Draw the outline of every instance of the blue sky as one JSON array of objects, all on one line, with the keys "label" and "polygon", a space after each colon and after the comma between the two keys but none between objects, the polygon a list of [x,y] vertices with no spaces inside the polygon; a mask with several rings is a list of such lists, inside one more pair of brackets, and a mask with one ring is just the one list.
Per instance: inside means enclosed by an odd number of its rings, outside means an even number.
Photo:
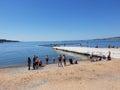
[{"label": "blue sky", "polygon": [[0,0],[0,38],[11,39],[11,40],[30,41],[42,41],[71,40],[76,40],[91,39],[109,37],[120,36],[120,0]]}]

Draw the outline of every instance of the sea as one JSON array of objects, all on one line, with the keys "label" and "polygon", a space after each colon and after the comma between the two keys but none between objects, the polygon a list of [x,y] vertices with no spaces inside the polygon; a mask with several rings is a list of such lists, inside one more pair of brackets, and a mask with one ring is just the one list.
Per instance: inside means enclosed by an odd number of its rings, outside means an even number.
[{"label": "sea", "polygon": [[77,41],[53,41],[55,42],[51,41],[45,42],[46,41],[42,42],[41,41],[33,42],[10,42],[0,43],[0,68],[8,67],[21,66],[26,66],[27,64],[27,58],[30,57],[31,59],[31,61],[34,55],[38,56],[39,59],[43,61],[44,64],[45,62],[45,56],[48,55],[49,59],[49,61],[50,65],[53,61],[52,58],[55,58],[57,64],[57,59],[58,55],[60,55],[61,53],[61,55],[65,54],[67,56],[67,60],[69,60],[69,58],[75,59],[78,60],[85,60],[89,58],[89,56],[82,55],[73,53],[67,52],[62,51],[53,49],[51,46],[57,44],[55,45],[62,46],[75,46],[79,47],[80,45],[86,47],[95,47],[96,45],[101,48],[104,48],[108,46],[108,45],[113,46],[116,48],[119,48],[120,46],[120,40],[81,40]]}]

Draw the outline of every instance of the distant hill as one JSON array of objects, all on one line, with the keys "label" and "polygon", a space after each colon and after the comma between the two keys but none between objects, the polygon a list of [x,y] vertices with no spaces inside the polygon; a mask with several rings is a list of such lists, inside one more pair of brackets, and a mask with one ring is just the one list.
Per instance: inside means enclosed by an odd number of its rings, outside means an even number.
[{"label": "distant hill", "polygon": [[120,37],[109,37],[111,38],[107,38],[99,39],[92,39],[95,40],[120,40]]},{"label": "distant hill", "polygon": [[[105,38],[93,39],[87,39],[90,40],[120,40],[120,37],[108,37],[110,38]],[[65,41],[61,41],[64,42],[70,42],[81,41],[85,41],[83,40],[67,40]]]},{"label": "distant hill", "polygon": [[20,42],[18,41],[12,40],[0,39],[0,43],[7,42]]}]

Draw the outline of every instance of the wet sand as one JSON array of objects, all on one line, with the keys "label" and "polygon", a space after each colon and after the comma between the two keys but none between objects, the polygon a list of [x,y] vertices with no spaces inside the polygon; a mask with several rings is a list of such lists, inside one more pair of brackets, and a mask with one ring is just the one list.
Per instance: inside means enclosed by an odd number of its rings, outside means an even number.
[{"label": "wet sand", "polygon": [[64,68],[57,67],[57,64],[53,64],[40,68],[37,70],[32,70],[28,71],[27,68],[28,67],[19,67],[5,68],[1,68],[0,71],[0,90],[120,90],[120,59],[113,59],[110,61],[100,61],[96,62],[84,61],[80,61],[79,64],[69,65],[67,62],[67,66],[63,67]]}]

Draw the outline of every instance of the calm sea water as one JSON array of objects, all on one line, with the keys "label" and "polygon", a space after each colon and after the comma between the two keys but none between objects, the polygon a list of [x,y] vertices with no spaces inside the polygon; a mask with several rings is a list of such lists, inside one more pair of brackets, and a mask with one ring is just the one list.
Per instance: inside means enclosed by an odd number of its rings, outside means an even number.
[{"label": "calm sea water", "polygon": [[57,60],[57,56],[60,54],[65,54],[67,57],[67,59],[71,58],[80,60],[85,59],[89,58],[88,57],[88,56],[81,55],[65,52],[57,50],[57,51],[53,49],[52,48],[52,47],[39,46],[39,45],[54,44],[66,44],[66,46],[79,46],[81,44],[84,46],[95,47],[93,46],[98,45],[100,47],[107,47],[110,43],[110,45],[114,45],[115,47],[119,47],[120,45],[120,40],[107,41],[99,40],[100,41],[94,40],[95,41],[91,40],[86,40],[88,41],[77,41],[61,42],[14,42],[4,43],[0,43],[0,67],[18,66],[22,66],[26,65],[27,56],[28,57],[30,57],[32,59],[34,55],[37,55],[43,62],[44,64],[45,62],[45,56],[48,55],[50,60],[49,63],[52,63],[52,57],[55,57]]}]

